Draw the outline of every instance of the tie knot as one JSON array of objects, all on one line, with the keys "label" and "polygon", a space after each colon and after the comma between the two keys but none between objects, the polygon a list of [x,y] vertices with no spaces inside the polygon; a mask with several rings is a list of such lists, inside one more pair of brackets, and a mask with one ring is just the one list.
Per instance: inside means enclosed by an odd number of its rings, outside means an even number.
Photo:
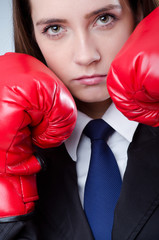
[{"label": "tie knot", "polygon": [[96,120],[91,120],[86,126],[84,129],[84,134],[92,140],[102,139],[107,140],[108,138],[112,133],[114,131],[112,127],[103,120],[101,119],[94,119]]}]

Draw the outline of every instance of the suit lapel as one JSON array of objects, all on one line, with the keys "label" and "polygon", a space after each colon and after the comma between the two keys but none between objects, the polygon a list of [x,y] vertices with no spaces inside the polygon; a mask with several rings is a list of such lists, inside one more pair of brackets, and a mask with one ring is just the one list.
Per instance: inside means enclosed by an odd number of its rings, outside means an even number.
[{"label": "suit lapel", "polygon": [[124,176],[121,193],[115,212],[113,232],[113,240],[133,240],[137,236],[144,225],[148,220],[155,209],[159,204],[159,139],[159,129],[143,125],[139,125],[132,142],[129,147],[128,154],[128,162],[126,171]]},{"label": "suit lapel", "polygon": [[40,229],[45,228],[42,226],[46,226],[44,233],[45,235],[48,231],[48,236],[53,237],[47,239],[55,239],[59,240],[63,239],[68,240],[72,239],[81,240],[93,240],[93,237],[80,202],[78,191],[76,169],[76,164],[70,157],[65,148],[64,143],[62,146],[48,150],[42,150],[47,159],[47,170],[40,174],[38,180],[40,200],[39,203],[39,208],[38,212],[42,213],[38,217],[38,221],[41,225]]},{"label": "suit lapel", "polygon": [[76,165],[69,156],[67,152],[67,155],[69,159],[70,165],[69,163],[68,168],[65,172],[64,180],[65,184],[65,188],[67,192],[67,208],[70,220],[70,224],[72,225],[73,233],[73,239],[80,240],[92,240],[94,239],[92,234],[88,223],[80,201],[78,190],[77,180]]}]

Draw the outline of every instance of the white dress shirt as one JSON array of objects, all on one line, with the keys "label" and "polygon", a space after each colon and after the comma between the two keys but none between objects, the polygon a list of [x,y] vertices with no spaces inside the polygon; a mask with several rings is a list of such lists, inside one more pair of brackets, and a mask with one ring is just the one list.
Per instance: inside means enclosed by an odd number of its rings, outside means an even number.
[{"label": "white dress shirt", "polygon": [[[133,121],[129,121],[125,116],[118,111],[113,103],[111,105],[105,113],[102,118],[105,121],[116,131],[112,134],[109,138],[107,142],[112,151],[113,152],[120,170],[121,176],[123,178],[127,163],[127,150],[129,145],[132,140],[135,131],[139,123]],[[79,194],[81,202],[83,206],[84,192],[85,184],[88,172],[90,160],[91,150],[91,143],[89,138],[83,134],[82,135],[83,130],[87,124],[92,119],[86,115],[78,111],[78,116],[76,126],[71,136],[65,143],[66,148],[72,159],[77,162],[77,172],[78,180]]]}]

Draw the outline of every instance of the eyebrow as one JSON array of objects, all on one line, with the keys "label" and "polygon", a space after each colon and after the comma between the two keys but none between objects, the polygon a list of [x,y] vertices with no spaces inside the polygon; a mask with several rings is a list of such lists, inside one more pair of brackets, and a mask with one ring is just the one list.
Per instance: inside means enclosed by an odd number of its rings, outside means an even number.
[{"label": "eyebrow", "polygon": [[[85,15],[85,19],[91,18],[91,17],[101,13],[104,12],[116,9],[122,9],[122,6],[118,4],[111,4],[107,5],[107,6],[97,10],[93,11],[90,13]],[[67,23],[67,20],[65,19],[53,18],[45,19],[46,18],[39,20],[36,24],[36,26],[43,25],[51,24],[59,22],[57,23]]]},{"label": "eyebrow", "polygon": [[53,18],[49,18],[51,19],[43,19],[39,20],[36,24],[36,26],[43,25],[51,24],[59,22],[57,23],[65,23],[68,21],[64,19]]},{"label": "eyebrow", "polygon": [[118,4],[109,4],[109,5],[98,10],[96,10],[90,13],[85,16],[86,19],[90,18],[95,15],[100,14],[102,12],[104,12],[116,9],[120,9],[121,11],[122,7],[122,6]]}]

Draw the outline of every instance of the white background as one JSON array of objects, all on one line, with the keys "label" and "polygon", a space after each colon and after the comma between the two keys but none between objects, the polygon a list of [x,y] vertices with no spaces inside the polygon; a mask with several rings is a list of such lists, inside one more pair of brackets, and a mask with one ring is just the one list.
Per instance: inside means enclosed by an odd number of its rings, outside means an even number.
[{"label": "white background", "polygon": [[0,0],[0,55],[1,55],[5,53],[10,51],[14,51],[13,34],[12,17],[12,0]]}]

